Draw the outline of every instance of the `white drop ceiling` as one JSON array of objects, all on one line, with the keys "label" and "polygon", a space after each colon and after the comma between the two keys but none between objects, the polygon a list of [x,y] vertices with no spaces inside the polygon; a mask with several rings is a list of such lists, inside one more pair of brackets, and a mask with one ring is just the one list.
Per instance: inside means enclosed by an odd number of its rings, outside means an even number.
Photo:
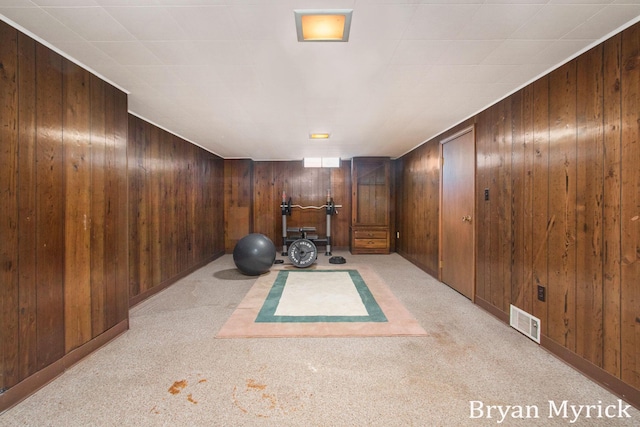
[{"label": "white drop ceiling", "polygon": [[[616,32],[640,20],[640,0],[245,0],[0,0],[0,17],[128,92],[130,112],[225,158],[251,158],[255,160],[296,160],[308,157],[399,156],[458,123]],[[298,43],[293,9],[354,9],[349,41],[345,43]],[[329,132],[329,140],[311,141],[308,135],[314,132]]]}]

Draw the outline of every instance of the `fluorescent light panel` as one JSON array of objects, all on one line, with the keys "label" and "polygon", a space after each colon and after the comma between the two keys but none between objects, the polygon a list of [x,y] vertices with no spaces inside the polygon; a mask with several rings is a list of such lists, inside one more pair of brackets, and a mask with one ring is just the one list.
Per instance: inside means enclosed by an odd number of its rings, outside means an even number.
[{"label": "fluorescent light panel", "polygon": [[352,9],[340,9],[326,10],[312,9],[310,10],[294,10],[298,41],[301,42],[347,42],[349,38],[351,20],[352,16]]}]

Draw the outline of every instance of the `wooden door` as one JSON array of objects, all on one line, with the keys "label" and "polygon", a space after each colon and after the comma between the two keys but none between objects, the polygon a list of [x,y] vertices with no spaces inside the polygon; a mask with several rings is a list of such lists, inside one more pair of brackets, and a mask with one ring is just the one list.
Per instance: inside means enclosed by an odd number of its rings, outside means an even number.
[{"label": "wooden door", "polygon": [[441,220],[441,247],[440,280],[472,300],[474,296],[474,266],[475,262],[474,245],[474,195],[475,155],[475,141],[473,128],[469,128],[451,137],[442,141],[441,198],[440,216]]}]

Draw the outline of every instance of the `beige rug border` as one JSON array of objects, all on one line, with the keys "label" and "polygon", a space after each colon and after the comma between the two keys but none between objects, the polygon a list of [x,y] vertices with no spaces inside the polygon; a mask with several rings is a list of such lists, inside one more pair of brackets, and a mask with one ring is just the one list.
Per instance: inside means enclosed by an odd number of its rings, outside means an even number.
[{"label": "beige rug border", "polygon": [[387,318],[388,322],[325,322],[303,323],[255,323],[256,318],[280,270],[301,271],[290,266],[272,268],[270,272],[258,277],[255,283],[230,317],[217,334],[215,338],[306,337],[359,337],[382,336],[427,336],[426,332],[412,315],[394,295],[386,284],[371,267],[364,265],[352,266],[316,267],[312,270],[357,270],[365,282],[380,307]]}]

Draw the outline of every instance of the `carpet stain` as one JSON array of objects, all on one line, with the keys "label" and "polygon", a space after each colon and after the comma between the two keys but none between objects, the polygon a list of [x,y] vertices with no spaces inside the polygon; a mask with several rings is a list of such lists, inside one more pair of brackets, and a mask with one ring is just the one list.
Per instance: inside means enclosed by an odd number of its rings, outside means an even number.
[{"label": "carpet stain", "polygon": [[180,381],[175,381],[171,387],[167,390],[172,394],[175,395],[180,393],[188,384],[186,380],[182,380]]},{"label": "carpet stain", "polygon": [[195,400],[193,398],[191,393],[190,392],[187,396],[187,400],[192,403],[195,404],[199,403]]},{"label": "carpet stain", "polygon": [[300,410],[304,407],[302,400],[299,394],[291,395],[287,393],[278,393],[271,391],[267,385],[254,379],[247,379],[245,385],[244,389],[234,386],[232,393],[232,401],[235,406],[244,413],[252,415],[259,418],[269,418],[276,415],[286,414]]},{"label": "carpet stain", "polygon": [[266,385],[257,383],[255,380],[251,379],[250,379],[248,380],[247,381],[247,390],[254,389],[260,390],[264,390],[266,387]]}]

